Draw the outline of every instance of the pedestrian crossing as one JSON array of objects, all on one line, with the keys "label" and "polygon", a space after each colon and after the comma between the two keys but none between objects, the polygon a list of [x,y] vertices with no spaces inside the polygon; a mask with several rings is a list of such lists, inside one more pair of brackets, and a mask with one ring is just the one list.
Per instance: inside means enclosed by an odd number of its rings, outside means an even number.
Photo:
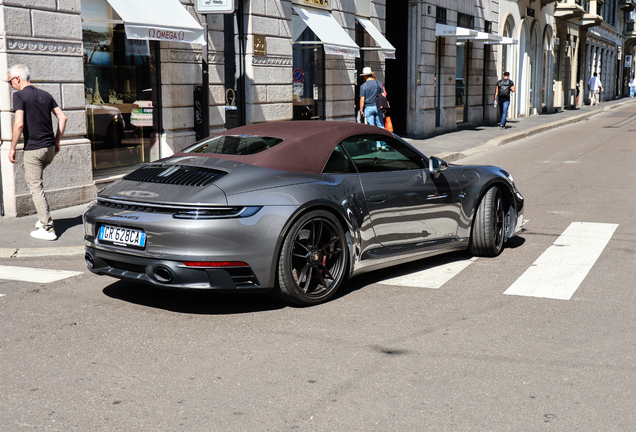
[{"label": "pedestrian crossing", "polygon": [[0,265],[0,280],[6,280],[39,283],[49,283],[54,282],[82,274],[82,272],[44,269],[22,267],[6,266]]},{"label": "pedestrian crossing", "polygon": [[[618,226],[617,224],[572,222],[567,228],[511,286],[502,293],[506,295],[568,300],[573,296],[607,246]],[[474,257],[448,260],[434,261],[427,267],[419,271],[395,276],[383,280],[379,283],[385,285],[435,289],[441,288],[478,259]],[[0,280],[5,280],[38,283],[49,283],[80,275],[82,272],[7,266],[0,265]],[[0,297],[6,296],[0,292]]]},{"label": "pedestrian crossing", "polygon": [[[502,294],[510,295],[565,300],[570,300],[606,247],[618,226],[618,224],[572,222],[568,227],[546,251]],[[472,264],[477,258],[454,261],[426,268],[420,271],[383,280],[378,283],[386,285],[438,289]]]}]

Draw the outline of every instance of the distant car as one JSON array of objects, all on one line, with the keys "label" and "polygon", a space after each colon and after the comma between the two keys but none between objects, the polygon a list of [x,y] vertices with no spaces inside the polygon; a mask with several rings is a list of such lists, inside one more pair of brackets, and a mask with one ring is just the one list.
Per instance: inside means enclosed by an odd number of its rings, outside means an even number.
[{"label": "distant car", "polygon": [[153,125],[153,114],[152,91],[150,88],[142,91],[141,97],[133,103],[134,107],[131,111],[130,121],[131,125],[140,128],[151,128]]},{"label": "distant car", "polygon": [[142,166],[103,190],[84,216],[87,266],[94,273],[169,289],[248,291],[271,291],[288,302],[310,306],[330,299],[346,277],[447,252],[468,249],[475,255],[494,257],[502,251],[505,242],[521,230],[524,200],[507,170],[491,166],[449,165],[441,159],[425,156],[403,140],[383,129],[356,123],[312,121],[262,123],[233,129],[202,141],[170,157]]}]

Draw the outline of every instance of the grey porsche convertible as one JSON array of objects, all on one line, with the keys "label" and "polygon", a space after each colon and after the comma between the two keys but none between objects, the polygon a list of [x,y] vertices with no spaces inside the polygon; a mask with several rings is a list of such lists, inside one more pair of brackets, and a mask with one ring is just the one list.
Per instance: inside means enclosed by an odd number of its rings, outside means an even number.
[{"label": "grey porsche convertible", "polygon": [[506,241],[520,232],[523,222],[523,198],[507,170],[492,166],[465,166],[449,164],[439,158],[425,156],[396,135],[377,127],[348,122],[296,121],[251,125],[229,130],[203,140],[170,157],[141,166],[103,190],[84,214],[86,262],[93,273],[167,289],[271,292],[277,297],[292,304],[311,305],[327,301],[346,279],[362,273],[447,252],[468,249],[473,255],[491,257],[500,255]]}]

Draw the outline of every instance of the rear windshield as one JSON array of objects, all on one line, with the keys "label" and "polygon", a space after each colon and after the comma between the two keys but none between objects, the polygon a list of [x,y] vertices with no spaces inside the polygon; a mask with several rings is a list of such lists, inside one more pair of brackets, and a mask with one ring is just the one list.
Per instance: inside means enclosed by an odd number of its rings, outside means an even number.
[{"label": "rear windshield", "polygon": [[201,153],[216,154],[239,155],[252,155],[261,152],[278,144],[284,140],[278,138],[248,135],[225,135],[215,137],[206,141],[196,144],[184,150],[185,153]]}]

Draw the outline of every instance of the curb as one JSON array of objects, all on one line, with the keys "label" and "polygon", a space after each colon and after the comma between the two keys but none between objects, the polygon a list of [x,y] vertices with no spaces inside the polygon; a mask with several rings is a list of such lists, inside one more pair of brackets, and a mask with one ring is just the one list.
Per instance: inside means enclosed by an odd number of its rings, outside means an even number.
[{"label": "curb", "polygon": [[595,115],[635,102],[636,101],[627,101],[604,107],[600,110],[586,113],[538,126],[533,127],[522,131],[509,134],[498,138],[494,138],[482,145],[460,152],[448,152],[434,155],[448,162],[453,162],[495,147],[503,145],[553,129],[586,120]]}]

